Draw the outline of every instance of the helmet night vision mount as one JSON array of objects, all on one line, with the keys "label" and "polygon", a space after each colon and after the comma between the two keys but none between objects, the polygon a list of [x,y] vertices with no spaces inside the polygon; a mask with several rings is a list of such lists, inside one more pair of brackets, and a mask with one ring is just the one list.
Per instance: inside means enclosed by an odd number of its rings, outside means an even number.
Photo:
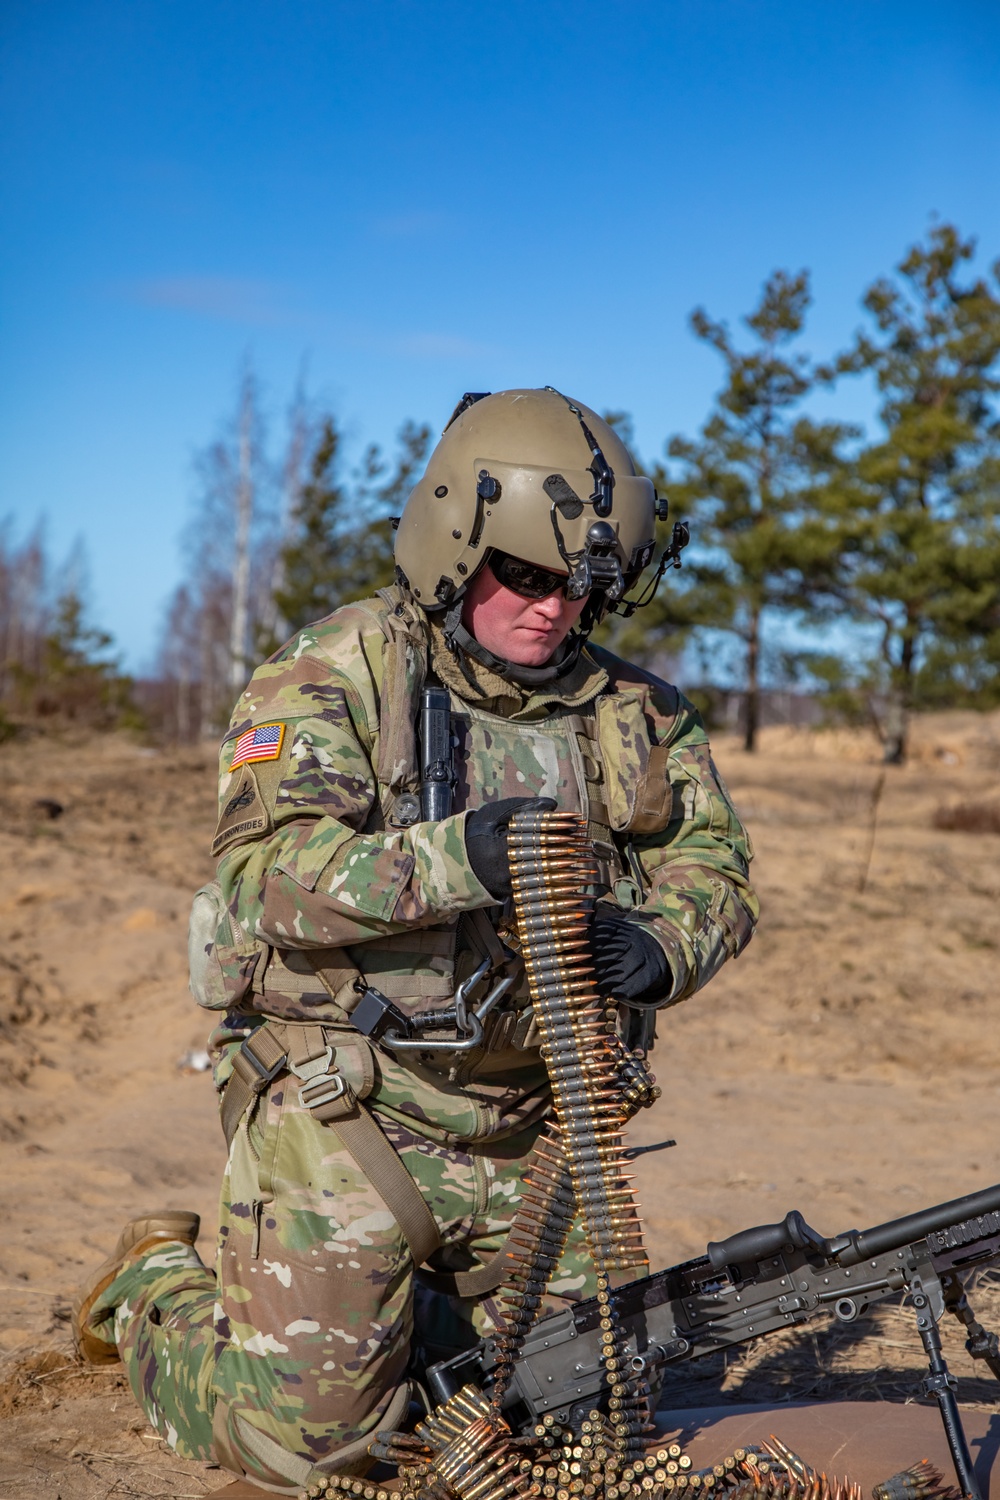
[{"label": "helmet night vision mount", "polygon": [[419,483],[413,489],[398,524],[395,555],[400,576],[424,610],[452,613],[493,548],[567,577],[567,598],[589,600],[580,624],[585,633],[610,610],[629,615],[651,599],[667,565],[680,566],[680,551],[688,541],[687,527],[678,522],[651,585],[637,601],[624,598],[653,558],[656,519],[666,520],[668,502],[657,497],[650,479],[637,475],[630,454],[614,429],[596,413],[551,387],[465,394],[452,415]]}]

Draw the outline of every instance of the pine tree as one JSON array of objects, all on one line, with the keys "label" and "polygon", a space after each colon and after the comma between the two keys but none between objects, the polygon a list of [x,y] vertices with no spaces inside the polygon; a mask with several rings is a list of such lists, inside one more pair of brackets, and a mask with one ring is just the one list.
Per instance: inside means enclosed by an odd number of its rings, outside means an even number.
[{"label": "pine tree", "polygon": [[899,263],[896,280],[881,278],[870,287],[862,302],[876,324],[874,333],[859,333],[851,349],[837,360],[828,374],[870,373],[880,394],[881,435],[860,449],[827,494],[821,526],[840,554],[840,579],[834,592],[854,617],[875,627],[880,641],[869,679],[883,701],[881,727],[886,762],[901,763],[906,757],[910,711],[924,704],[961,700],[997,701],[995,670],[1000,661],[1000,427],[996,399],[1000,382],[1000,261],[987,276],[963,282],[962,271],[976,250],[952,225],[939,225]]},{"label": "pine tree", "polygon": [[83,597],[71,583],[56,600],[51,628],[44,639],[41,670],[33,684],[30,699],[34,714],[80,722],[94,728],[140,727],[143,720],[132,702],[132,680],[121,673],[118,662],[108,655],[113,639],[108,633],[87,623]]},{"label": "pine tree", "polygon": [[807,355],[788,347],[801,335],[810,298],[807,272],[793,276],[778,270],[765,283],[758,305],[744,321],[754,339],[749,350],[738,349],[727,327],[698,309],[690,317],[694,333],[717,350],[725,364],[726,380],[698,440],[672,437],[666,451],[681,467],[677,479],[662,470],[656,476],[671,501],[671,516],[689,519],[694,543],[685,558],[683,584],[655,609],[668,612],[675,628],[688,626],[710,641],[718,631],[735,638],[744,701],[743,732],[745,750],[755,749],[760,716],[760,695],[769,617],[792,612],[808,613],[830,571],[833,543],[819,531],[802,532],[802,518],[809,510],[816,485],[835,467],[848,430],[840,424],[815,422],[794,412],[813,386],[816,373]]},{"label": "pine tree", "polygon": [[399,433],[400,451],[391,470],[377,445],[368,446],[357,473],[345,479],[342,475],[342,435],[332,414],[322,420],[305,479],[298,493],[291,518],[290,535],[282,550],[281,584],[276,593],[277,609],[292,631],[327,614],[340,605],[367,596],[393,580],[393,519],[421,472],[430,440],[430,428],[407,422]]}]

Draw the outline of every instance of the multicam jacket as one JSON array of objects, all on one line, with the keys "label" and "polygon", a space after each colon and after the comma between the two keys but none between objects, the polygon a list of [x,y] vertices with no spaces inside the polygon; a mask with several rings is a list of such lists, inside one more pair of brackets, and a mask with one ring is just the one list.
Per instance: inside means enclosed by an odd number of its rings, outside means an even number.
[{"label": "multicam jacket", "polygon": [[[464,844],[465,813],[489,801],[517,795],[552,795],[560,806],[586,812],[609,898],[634,911],[664,948],[674,981],[662,1005],[689,997],[750,940],[758,908],[747,877],[751,846],[712,760],[705,731],[694,708],[676,689],[598,647],[586,646],[573,670],[551,687],[531,693],[479,672],[481,697],[466,683],[422,614],[393,588],[307,627],[255,672],[235,711],[221,751],[220,821],[214,846],[235,936],[222,964],[229,977],[229,1000],[244,1013],[344,1023],[366,981],[407,1013],[447,1008],[456,984],[477,966],[502,913],[470,867]],[[485,1045],[450,1075],[451,1085],[480,1091],[500,1133],[521,1124],[537,1105],[544,1082],[523,979]],[[451,690],[457,777],[453,814],[437,823],[412,821],[419,778],[413,722],[428,664]],[[424,1057],[402,1063],[379,1059],[386,1076],[401,1068],[421,1077],[436,1065]]]}]

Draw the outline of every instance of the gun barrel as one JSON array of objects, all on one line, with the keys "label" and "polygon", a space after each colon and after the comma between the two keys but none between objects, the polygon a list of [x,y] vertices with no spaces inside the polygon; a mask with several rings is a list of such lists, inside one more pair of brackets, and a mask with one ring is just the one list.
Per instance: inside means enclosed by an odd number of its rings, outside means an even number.
[{"label": "gun barrel", "polygon": [[982,1190],[858,1232],[851,1232],[848,1244],[835,1250],[835,1257],[839,1265],[849,1266],[924,1238],[931,1233],[957,1223],[989,1213],[1000,1212],[1000,1183]]}]

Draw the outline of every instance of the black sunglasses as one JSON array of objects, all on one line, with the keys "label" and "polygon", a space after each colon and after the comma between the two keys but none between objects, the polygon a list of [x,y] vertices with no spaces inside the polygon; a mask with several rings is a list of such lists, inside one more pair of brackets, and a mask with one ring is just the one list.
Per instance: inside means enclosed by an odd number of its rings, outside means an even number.
[{"label": "black sunglasses", "polygon": [[541,599],[564,589],[569,582],[568,576],[534,564],[495,549],[490,554],[488,565],[497,581],[519,596],[530,599]]}]

